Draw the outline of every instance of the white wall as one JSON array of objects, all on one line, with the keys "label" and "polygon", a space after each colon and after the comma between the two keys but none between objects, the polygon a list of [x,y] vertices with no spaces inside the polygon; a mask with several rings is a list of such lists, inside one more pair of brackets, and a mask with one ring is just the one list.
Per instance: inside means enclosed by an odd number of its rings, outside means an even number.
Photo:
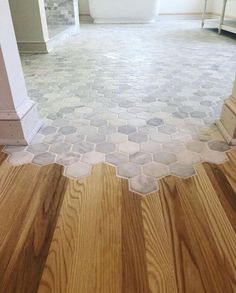
[{"label": "white wall", "polygon": [[[226,15],[229,16],[236,17],[236,1],[234,0],[228,0],[226,12]],[[223,2],[222,0],[214,0],[212,7],[212,12],[218,14],[220,14],[222,10],[222,6]]]},{"label": "white wall", "polygon": [[[187,13],[199,13],[203,10],[204,0],[161,0],[160,9],[160,13],[164,14]],[[83,15],[89,14],[89,9],[88,0],[79,0],[80,12],[80,14],[85,14]],[[209,0],[208,11],[211,11],[212,7],[212,1],[214,0]]]},{"label": "white wall", "polygon": [[[201,13],[203,9],[204,4],[204,0],[162,0],[160,6],[160,14],[173,14],[190,13]],[[210,0],[208,4],[208,9],[206,10],[210,11],[212,7],[212,0]]]},{"label": "white wall", "polygon": [[18,42],[42,42],[48,39],[46,17],[43,0],[9,0],[10,7],[15,30],[16,36]]},{"label": "white wall", "polygon": [[79,10],[81,15],[88,15],[89,13],[89,9],[88,0],[79,0]]}]

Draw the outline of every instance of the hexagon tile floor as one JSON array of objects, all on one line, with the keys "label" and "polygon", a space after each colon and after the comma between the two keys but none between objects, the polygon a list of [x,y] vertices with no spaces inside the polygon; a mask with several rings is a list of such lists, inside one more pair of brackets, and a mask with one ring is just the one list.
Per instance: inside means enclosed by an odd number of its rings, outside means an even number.
[{"label": "hexagon tile floor", "polygon": [[80,33],[69,41],[48,55],[29,55],[21,56],[30,97],[39,103],[39,110],[44,120],[44,126],[28,147],[5,147],[4,151],[10,154],[8,161],[15,165],[33,162],[33,164],[44,165],[56,162],[65,166],[65,175],[75,178],[89,175],[94,164],[105,162],[117,167],[117,175],[130,179],[130,189],[141,194],[146,194],[158,189],[156,179],[170,174],[182,177],[188,177],[196,174],[193,165],[203,161],[221,163],[227,159],[225,151],[230,150],[213,123],[219,115],[224,98],[231,93],[236,64],[236,41],[232,36],[219,36],[215,30],[201,30],[199,21],[179,21],[160,21],[155,24],[145,25],[104,25],[82,24]]}]

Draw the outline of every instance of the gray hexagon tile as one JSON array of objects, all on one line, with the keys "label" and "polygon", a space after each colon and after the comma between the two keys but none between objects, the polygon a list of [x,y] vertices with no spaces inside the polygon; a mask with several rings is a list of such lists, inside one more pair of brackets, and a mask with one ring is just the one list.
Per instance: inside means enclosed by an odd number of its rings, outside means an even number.
[{"label": "gray hexagon tile", "polygon": [[46,165],[53,164],[55,162],[56,156],[55,154],[47,152],[41,154],[39,154],[34,157],[32,162],[35,164],[40,165]]},{"label": "gray hexagon tile", "polygon": [[46,126],[42,128],[41,128],[39,132],[40,133],[44,135],[47,135],[55,133],[57,131],[57,127],[53,126]]},{"label": "gray hexagon tile", "polygon": [[164,124],[164,123],[163,119],[157,118],[153,118],[147,121],[148,126],[149,125],[154,126],[159,126]]},{"label": "gray hexagon tile", "polygon": [[68,152],[71,150],[71,144],[64,142],[58,142],[60,143],[53,144],[50,149],[50,151],[54,153],[59,154],[63,153]]},{"label": "gray hexagon tile", "polygon": [[77,128],[76,130],[76,127],[70,126],[64,126],[60,128],[59,129],[59,133],[63,134],[64,135],[68,135],[76,132]]},{"label": "gray hexagon tile", "polygon": [[118,175],[125,178],[131,178],[141,174],[141,167],[137,164],[129,162],[125,163],[118,164],[117,173]]},{"label": "gray hexagon tile", "polygon": [[64,169],[64,175],[71,178],[78,179],[82,177],[89,176],[91,174],[92,166],[86,163],[81,162],[77,162],[68,166]]},{"label": "gray hexagon tile", "polygon": [[176,141],[170,141],[172,142],[165,143],[163,144],[163,148],[166,152],[175,153],[175,154],[181,152],[185,150],[185,146],[182,142]]},{"label": "gray hexagon tile", "polygon": [[31,163],[34,157],[34,155],[30,153],[25,151],[20,151],[22,152],[15,152],[11,153],[11,154],[8,158],[8,162],[12,164],[17,166],[20,165]]},{"label": "gray hexagon tile", "polygon": [[144,165],[143,170],[144,174],[151,177],[155,177],[158,178],[168,176],[170,173],[169,167],[166,165],[159,163],[154,162]]},{"label": "gray hexagon tile", "polygon": [[[232,78],[235,74],[236,63],[235,46],[230,38],[224,38],[209,30],[199,30],[199,21],[191,20],[160,20],[156,25],[146,26],[134,25],[105,27],[82,23],[79,35],[73,37],[72,43],[68,41],[52,54],[48,54],[46,58],[40,55],[21,55],[22,63],[30,96],[37,103],[44,125],[28,147],[5,147],[3,151],[10,155],[8,162],[27,163],[33,160],[36,164],[43,165],[55,160],[59,164],[66,166],[66,175],[76,178],[90,174],[91,165],[103,161],[116,167],[118,175],[132,179],[133,190],[141,194],[147,193],[155,187],[152,178],[158,178],[168,175],[168,169],[176,176],[188,177],[195,174],[192,165],[200,161],[205,161],[218,164],[227,160],[226,152],[230,149],[224,140],[214,123],[218,117],[225,98],[232,90]],[[169,36],[169,27],[175,27],[176,30]],[[90,50],[91,43],[96,50]],[[191,41],[188,39],[192,30]],[[193,51],[195,58],[191,57]],[[180,46],[183,50],[179,51]]]},{"label": "gray hexagon tile", "polygon": [[159,153],[155,153],[153,156],[154,161],[167,165],[173,164],[173,163],[177,162],[177,156],[175,154],[167,152],[158,152]]},{"label": "gray hexagon tile", "polygon": [[192,165],[200,163],[202,160],[202,158],[200,154],[192,152],[188,150],[184,150],[186,151],[179,152],[177,155],[178,162],[182,164],[188,165]]},{"label": "gray hexagon tile", "polygon": [[186,144],[187,149],[193,152],[199,153],[203,153],[202,152],[207,150],[207,148],[206,144],[202,143],[204,142],[198,141],[191,141]]},{"label": "gray hexagon tile", "polygon": [[215,151],[205,151],[207,152],[203,152],[201,155],[203,162],[215,163],[216,164],[221,164],[227,161],[228,159],[227,155],[225,154],[227,153]]},{"label": "gray hexagon tile", "polygon": [[131,125],[122,125],[124,126],[120,126],[118,129],[118,130],[120,133],[129,134],[136,132],[136,127]]},{"label": "gray hexagon tile", "polygon": [[148,136],[144,134],[140,133],[131,133],[133,134],[129,134],[128,139],[131,141],[139,143],[143,142],[148,140]]},{"label": "gray hexagon tile", "polygon": [[208,147],[212,150],[220,152],[224,152],[230,150],[230,149],[229,145],[225,142],[219,141],[212,141],[208,143]]},{"label": "gray hexagon tile", "polygon": [[170,135],[175,133],[176,131],[176,127],[175,127],[171,125],[164,125],[160,127],[158,127],[159,132],[162,133]]},{"label": "gray hexagon tile", "polygon": [[140,150],[147,153],[156,153],[161,152],[162,148],[161,144],[157,143],[153,141],[147,141],[140,144]]},{"label": "gray hexagon tile", "polygon": [[36,155],[37,154],[43,153],[48,151],[49,147],[49,145],[44,143],[38,143],[30,145],[29,145],[27,149],[27,151],[31,153]]},{"label": "gray hexagon tile", "polygon": [[24,152],[22,151],[26,150],[27,147],[25,146],[6,146],[3,148],[3,152],[9,154],[15,153],[18,152]]},{"label": "gray hexagon tile", "polygon": [[175,176],[179,177],[186,178],[190,177],[196,174],[196,172],[192,165],[188,165],[179,163],[174,163],[176,164],[170,165],[170,173]]},{"label": "gray hexagon tile", "polygon": [[154,133],[150,135],[151,139],[152,140],[159,143],[166,143],[171,141],[171,136],[167,134],[161,133]]},{"label": "gray hexagon tile", "polygon": [[49,135],[44,137],[43,142],[47,144],[49,144],[49,145],[54,143],[54,144],[59,142],[63,142],[64,138],[65,137],[61,134],[52,134],[54,135]]},{"label": "gray hexagon tile", "polygon": [[94,134],[92,135],[88,135],[86,141],[88,142],[97,144],[105,141],[106,140],[106,136],[101,134]]},{"label": "gray hexagon tile", "polygon": [[109,134],[107,140],[109,140],[107,141],[111,143],[118,144],[124,142],[126,142],[128,140],[128,136],[126,134],[120,133],[114,133],[110,135]]},{"label": "gray hexagon tile", "polygon": [[82,156],[81,161],[91,164],[96,164],[100,163],[105,162],[105,155],[101,153],[95,151],[91,151],[93,152],[86,153]]},{"label": "gray hexagon tile", "polygon": [[133,191],[142,195],[146,195],[153,192],[158,191],[159,188],[157,183],[155,179],[153,177],[149,177],[144,175],[140,175],[140,176],[135,177],[130,180],[130,189]]},{"label": "gray hexagon tile", "polygon": [[81,143],[77,143],[73,145],[72,151],[77,153],[84,154],[92,151],[93,149],[94,151],[94,145],[92,143],[86,142],[79,142]]},{"label": "gray hexagon tile", "polygon": [[96,149],[96,151],[106,154],[108,154],[114,152],[116,149],[116,145],[112,143],[104,142],[105,143],[97,144]]},{"label": "gray hexagon tile", "polygon": [[65,142],[67,142],[71,144],[74,144],[79,143],[85,140],[85,135],[77,134],[72,134],[65,136]]},{"label": "gray hexagon tile", "polygon": [[91,120],[91,125],[96,127],[100,127],[106,125],[107,123],[107,121],[102,119],[93,119],[95,120]]},{"label": "gray hexagon tile", "polygon": [[148,153],[141,152],[137,152],[133,154],[132,153],[129,158],[131,162],[136,163],[140,165],[143,165],[152,161],[152,156]]},{"label": "gray hexagon tile", "polygon": [[127,162],[129,161],[129,157],[128,154],[121,153],[117,152],[114,152],[114,153],[106,155],[105,160],[107,163],[117,166],[121,164],[122,163]]},{"label": "gray hexagon tile", "polygon": [[57,155],[56,162],[57,163],[61,165],[66,166],[73,164],[79,161],[81,156],[81,155],[77,153],[70,152],[68,153],[64,153]]},{"label": "gray hexagon tile", "polygon": [[139,151],[140,148],[138,143],[127,141],[129,142],[125,142],[118,145],[119,151],[122,152],[129,154],[133,154]]}]

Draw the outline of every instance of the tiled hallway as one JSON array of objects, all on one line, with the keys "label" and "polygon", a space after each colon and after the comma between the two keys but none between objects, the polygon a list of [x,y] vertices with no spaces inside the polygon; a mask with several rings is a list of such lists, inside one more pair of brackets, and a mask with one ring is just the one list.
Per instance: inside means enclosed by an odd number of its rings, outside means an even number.
[{"label": "tiled hallway", "polygon": [[219,36],[215,30],[199,29],[199,21],[190,20],[162,21],[155,24],[145,25],[102,25],[82,24],[80,33],[48,55],[23,55],[22,60],[30,98],[38,102],[40,114],[44,119],[44,126],[28,147],[6,147],[4,151],[10,154],[9,161],[13,164],[23,164],[32,162],[39,165],[45,165],[55,162],[65,166],[65,175],[74,178],[79,178],[90,174],[93,165],[103,162],[117,166],[117,175],[129,179],[130,187],[133,191],[144,194],[157,190],[156,178],[164,177],[170,174],[186,178],[195,174],[194,165],[204,161],[222,164],[227,158],[225,153],[229,148],[213,123],[219,115],[224,99],[231,94],[236,65],[236,51],[235,40],[231,35]]}]

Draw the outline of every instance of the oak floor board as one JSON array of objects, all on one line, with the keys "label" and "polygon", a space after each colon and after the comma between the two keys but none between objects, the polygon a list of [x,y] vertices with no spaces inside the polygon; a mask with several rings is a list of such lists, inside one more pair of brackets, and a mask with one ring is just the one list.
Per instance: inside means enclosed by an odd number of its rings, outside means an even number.
[{"label": "oak floor board", "polygon": [[[1,225],[0,230],[0,292],[6,293],[17,292],[36,292],[47,255],[63,196],[63,190],[68,180],[62,176],[62,168],[57,165],[52,165],[47,167],[41,168],[32,165],[30,166],[13,167],[4,161],[2,161],[0,167],[0,221]],[[5,156],[1,154],[0,157]]]},{"label": "oak floor board", "polygon": [[228,162],[224,165],[219,166],[211,164],[204,164],[204,168],[210,180],[215,192],[216,193],[227,216],[234,230],[235,232],[236,230],[236,184],[234,184],[234,180],[236,180],[236,178],[231,178],[227,175],[232,173],[231,166]]},{"label": "oak floor board", "polygon": [[142,208],[141,197],[129,191],[128,184],[127,180],[122,180],[122,209],[121,213],[122,233],[122,292],[126,293],[131,292],[148,292],[148,283],[147,268],[145,250],[144,227],[142,219]]},{"label": "oak floor board", "polygon": [[[104,165],[98,165],[91,176],[80,181],[70,181],[59,218],[41,282],[38,292],[121,292],[121,276],[122,272],[121,265],[121,234],[120,211],[119,180],[116,180],[115,172],[113,168],[108,168]],[[70,250],[62,247],[66,244],[70,246]],[[63,227],[67,226],[67,230]]]},{"label": "oak floor board", "polygon": [[145,249],[146,253],[147,269],[149,288],[149,292],[160,292],[164,293],[173,292],[178,292],[177,284],[176,279],[174,267],[174,259],[173,259],[171,243],[169,240],[164,217],[162,211],[162,206],[159,194],[158,193],[154,193],[149,196],[142,199],[142,214],[144,229]]},{"label": "oak floor board", "polygon": [[[192,292],[193,289],[197,292],[233,292],[235,277],[235,245],[236,243],[235,234],[209,180],[203,171],[203,167],[199,165],[197,176],[186,180],[170,177],[163,180],[161,191],[161,197],[163,204],[164,212],[169,230],[170,238],[172,242],[177,274],[178,286],[180,292]],[[193,283],[195,284],[195,289],[191,288]]]}]

